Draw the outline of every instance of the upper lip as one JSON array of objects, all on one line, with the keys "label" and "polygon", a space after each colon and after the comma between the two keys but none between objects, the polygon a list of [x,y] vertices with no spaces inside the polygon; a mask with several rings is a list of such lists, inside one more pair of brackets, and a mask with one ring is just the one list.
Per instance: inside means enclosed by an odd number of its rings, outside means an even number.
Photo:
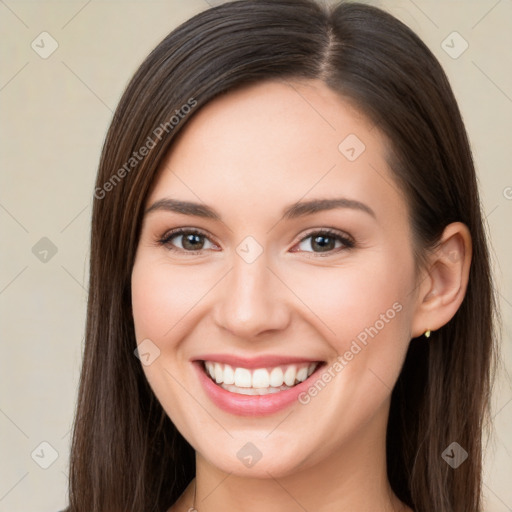
[{"label": "upper lip", "polygon": [[322,362],[320,359],[314,358],[295,357],[282,355],[263,355],[251,358],[229,354],[206,354],[193,358],[192,361],[208,361],[228,364],[233,367],[240,367],[249,369],[253,369],[278,366],[282,365],[293,364],[317,362]]}]

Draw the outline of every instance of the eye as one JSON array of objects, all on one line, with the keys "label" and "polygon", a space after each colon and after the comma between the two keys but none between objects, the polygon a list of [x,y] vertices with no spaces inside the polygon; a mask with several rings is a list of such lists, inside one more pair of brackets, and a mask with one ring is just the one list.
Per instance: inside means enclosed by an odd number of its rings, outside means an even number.
[{"label": "eye", "polygon": [[[338,253],[335,249],[349,249],[355,246],[354,242],[347,234],[330,229],[317,229],[301,239],[298,245],[300,251],[307,252],[313,252],[320,256],[327,256]],[[208,235],[197,229],[178,228],[172,231],[168,232],[158,240],[159,244],[172,251],[187,253],[193,255],[200,254],[202,250],[209,248],[205,246],[205,240],[209,241]],[[177,247],[173,239],[181,239],[181,247]],[[218,247],[210,241],[211,247],[212,248]],[[305,248],[308,246],[313,250],[309,251]],[[309,245],[306,241],[311,238]],[[291,252],[298,252],[296,249]]]},{"label": "eye", "polygon": [[[353,240],[345,234],[331,229],[322,229],[310,233],[299,242],[299,248],[302,244],[301,250],[307,252],[319,253],[319,256],[327,256],[332,255],[334,249],[348,249],[352,248],[356,245]],[[309,251],[305,248],[309,246],[313,250]],[[306,240],[312,239],[309,243]],[[341,251],[334,251],[335,254]],[[314,250],[318,248],[318,252]],[[323,255],[321,253],[328,253]]]},{"label": "eye", "polygon": [[[191,254],[199,254],[204,248],[204,239],[208,239],[206,234],[196,229],[180,228],[166,233],[162,238],[158,240],[158,244],[166,246],[169,250],[179,252],[185,252]],[[181,247],[176,247],[172,240],[181,238]],[[212,243],[211,245],[215,247]]]}]

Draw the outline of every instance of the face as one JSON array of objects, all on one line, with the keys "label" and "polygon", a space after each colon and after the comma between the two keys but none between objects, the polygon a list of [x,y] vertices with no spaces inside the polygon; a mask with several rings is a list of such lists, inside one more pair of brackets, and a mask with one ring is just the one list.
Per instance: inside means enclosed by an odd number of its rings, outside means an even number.
[{"label": "face", "polygon": [[132,277],[133,312],[137,342],[142,344],[143,370],[153,390],[169,417],[202,459],[226,472],[259,477],[287,475],[355,447],[370,449],[377,436],[384,436],[391,391],[400,371],[411,336],[416,277],[409,217],[405,201],[386,162],[386,140],[375,126],[320,81],[286,83],[267,82],[237,90],[209,103],[189,121],[164,161],[148,199]]}]

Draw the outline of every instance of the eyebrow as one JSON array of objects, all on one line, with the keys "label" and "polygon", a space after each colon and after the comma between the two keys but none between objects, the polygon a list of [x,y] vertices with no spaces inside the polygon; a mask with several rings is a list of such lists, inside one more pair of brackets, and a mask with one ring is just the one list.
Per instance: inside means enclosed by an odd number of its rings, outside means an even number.
[{"label": "eyebrow", "polygon": [[[367,205],[359,201],[346,198],[334,198],[332,199],[314,199],[295,203],[286,207],[282,213],[283,219],[290,220],[324,211],[340,208],[345,208],[358,210],[366,213],[376,218],[375,212]],[[160,210],[168,211],[176,213],[221,221],[221,216],[217,213],[215,209],[203,204],[168,198],[164,198],[155,202],[146,210],[145,214],[155,211]]]}]

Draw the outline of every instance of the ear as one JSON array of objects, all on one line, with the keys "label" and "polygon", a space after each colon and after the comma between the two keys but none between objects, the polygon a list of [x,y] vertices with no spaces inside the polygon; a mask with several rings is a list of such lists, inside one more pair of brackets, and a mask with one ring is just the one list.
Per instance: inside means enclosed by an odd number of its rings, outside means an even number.
[{"label": "ear", "polygon": [[462,302],[467,289],[472,253],[472,244],[471,235],[466,225],[460,222],[456,222],[448,225],[444,230],[438,245],[428,258],[428,262],[421,277],[412,326],[411,337],[417,337],[423,335],[426,330],[435,331],[447,323],[455,314]]}]

